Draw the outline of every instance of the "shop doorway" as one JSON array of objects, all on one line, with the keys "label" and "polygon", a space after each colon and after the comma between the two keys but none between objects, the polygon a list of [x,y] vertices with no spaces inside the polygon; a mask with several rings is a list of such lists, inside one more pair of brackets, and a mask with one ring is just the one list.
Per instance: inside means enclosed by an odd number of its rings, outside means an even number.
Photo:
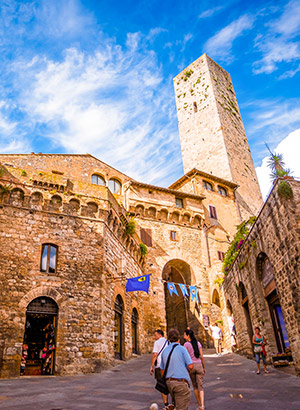
[{"label": "shop doorway", "polygon": [[267,298],[267,299],[271,315],[273,327],[277,345],[278,352],[283,353],[290,349],[290,346],[283,316],[278,296],[275,289]]},{"label": "shop doorway", "polygon": [[115,302],[114,311],[115,309],[114,326],[114,355],[116,359],[121,360],[122,360],[123,356],[122,352],[123,348],[123,314],[124,306],[122,298],[119,294],[116,298]]},{"label": "shop doorway", "polygon": [[278,352],[283,353],[290,352],[290,346],[287,333],[282,311],[281,308],[279,299],[276,288],[276,284],[274,276],[273,268],[267,256],[268,255],[261,253],[258,258],[258,262],[259,272],[261,276],[264,292],[265,297],[268,304],[269,309],[271,316]]},{"label": "shop doorway", "polygon": [[28,304],[26,311],[26,317],[24,337],[22,349],[21,368],[21,375],[53,375],[55,370],[55,359],[56,337],[58,314],[58,307],[55,301],[48,297],[38,297]]}]

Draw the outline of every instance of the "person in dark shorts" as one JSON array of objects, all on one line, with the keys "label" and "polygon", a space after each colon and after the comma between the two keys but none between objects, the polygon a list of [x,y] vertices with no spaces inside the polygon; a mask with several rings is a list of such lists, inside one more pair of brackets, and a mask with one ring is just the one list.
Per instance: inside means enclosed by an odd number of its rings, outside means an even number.
[{"label": "person in dark shorts", "polygon": [[204,410],[204,390],[203,386],[205,371],[206,373],[205,363],[203,355],[202,347],[199,341],[195,337],[193,331],[188,328],[184,333],[184,338],[186,341],[184,345],[188,352],[192,360],[194,367],[190,372],[190,376],[193,386],[194,392],[198,405],[198,410]]}]

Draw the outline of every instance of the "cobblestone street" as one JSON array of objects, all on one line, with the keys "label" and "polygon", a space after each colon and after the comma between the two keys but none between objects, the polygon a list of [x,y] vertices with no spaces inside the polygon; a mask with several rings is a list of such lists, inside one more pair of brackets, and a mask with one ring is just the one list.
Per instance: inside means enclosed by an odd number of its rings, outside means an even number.
[{"label": "cobblestone street", "polygon": [[[79,376],[57,377],[25,377],[20,379],[0,380],[0,409],[15,410],[79,410],[83,409],[104,410],[116,409],[133,410],[143,410],[149,409],[151,403],[156,402],[161,404],[160,395],[154,388],[154,381],[149,375],[150,355],[144,355],[102,373]],[[220,358],[210,355],[206,355],[207,371],[205,391],[206,410],[218,409],[223,410],[298,410],[300,406],[300,379],[292,375],[270,368],[271,374],[255,375],[256,366],[255,362],[233,354],[227,354]],[[194,397],[192,393],[190,408],[192,410],[197,408]]]}]

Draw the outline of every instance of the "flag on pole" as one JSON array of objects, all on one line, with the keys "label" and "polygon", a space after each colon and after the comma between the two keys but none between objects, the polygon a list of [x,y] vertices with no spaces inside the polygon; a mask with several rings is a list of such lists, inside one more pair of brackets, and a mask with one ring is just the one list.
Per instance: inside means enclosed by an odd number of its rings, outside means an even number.
[{"label": "flag on pole", "polygon": [[184,296],[189,296],[187,288],[185,284],[182,284],[180,283],[178,284],[180,288],[183,295]]},{"label": "flag on pole", "polygon": [[147,293],[149,292],[150,280],[150,275],[152,274],[148,274],[143,276],[131,278],[128,279],[126,285],[126,292],[137,291],[144,291]]},{"label": "flag on pole", "polygon": [[171,297],[174,292],[177,296],[179,296],[176,288],[174,283],[172,282],[167,282],[168,289]]},{"label": "flag on pole", "polygon": [[197,302],[198,304],[199,302],[197,290],[197,287],[195,286],[189,286],[191,298],[191,300],[192,302],[195,298]]}]

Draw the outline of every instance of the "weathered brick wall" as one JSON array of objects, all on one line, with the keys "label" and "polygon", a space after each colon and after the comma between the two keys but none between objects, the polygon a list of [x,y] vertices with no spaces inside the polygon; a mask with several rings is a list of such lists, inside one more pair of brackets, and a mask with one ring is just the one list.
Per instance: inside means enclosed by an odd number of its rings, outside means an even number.
[{"label": "weathered brick wall", "polygon": [[232,268],[224,282],[224,289],[226,298],[232,306],[237,329],[237,336],[240,349],[245,354],[252,355],[252,348],[244,309],[241,303],[242,296],[239,287],[240,281],[244,284],[247,294],[252,327],[258,326],[262,328],[262,332],[267,338],[269,342],[268,348],[269,354],[276,353],[277,349],[276,341],[267,301],[264,295],[262,280],[258,267],[259,255],[265,254],[269,260],[273,269],[277,292],[282,310],[294,361],[297,372],[300,374],[300,298],[299,245],[300,233],[299,229],[300,213],[300,182],[295,180],[288,180],[294,195],[293,199],[286,199],[279,197],[277,190],[279,181],[275,185],[239,254]]}]

